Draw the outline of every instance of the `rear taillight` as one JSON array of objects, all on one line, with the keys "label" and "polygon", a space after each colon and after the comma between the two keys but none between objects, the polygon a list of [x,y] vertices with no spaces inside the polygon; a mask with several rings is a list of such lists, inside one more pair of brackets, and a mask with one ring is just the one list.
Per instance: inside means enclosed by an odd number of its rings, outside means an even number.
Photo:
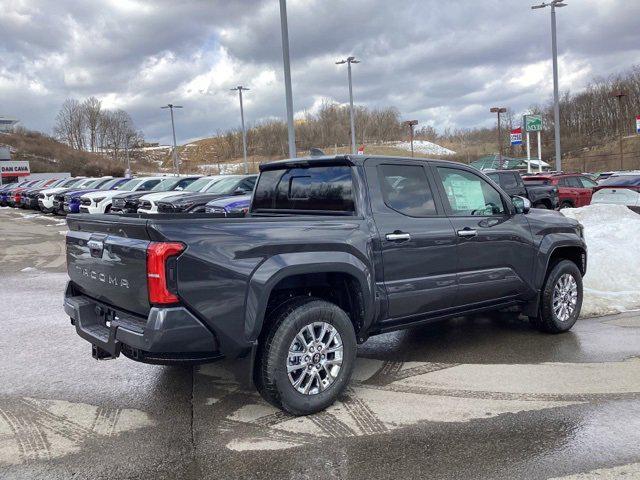
[{"label": "rear taillight", "polygon": [[179,300],[176,294],[176,283],[177,263],[174,258],[185,250],[184,244],[176,242],[151,242],[147,248],[147,274],[148,296],[151,304],[168,304],[177,303]]}]

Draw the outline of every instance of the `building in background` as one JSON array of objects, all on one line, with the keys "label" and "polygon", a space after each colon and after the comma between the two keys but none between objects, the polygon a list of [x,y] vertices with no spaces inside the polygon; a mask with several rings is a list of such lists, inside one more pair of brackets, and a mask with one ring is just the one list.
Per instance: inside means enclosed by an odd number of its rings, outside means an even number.
[{"label": "building in background", "polygon": [[18,120],[0,116],[0,133],[12,133],[14,130],[15,126],[19,122]]}]

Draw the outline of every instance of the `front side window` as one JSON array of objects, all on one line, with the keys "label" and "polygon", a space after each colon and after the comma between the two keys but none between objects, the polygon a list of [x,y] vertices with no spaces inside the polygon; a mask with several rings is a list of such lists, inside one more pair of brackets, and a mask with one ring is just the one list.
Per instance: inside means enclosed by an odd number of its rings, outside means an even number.
[{"label": "front side window", "polygon": [[436,216],[436,209],[434,199],[424,168],[419,165],[383,165],[378,166],[381,188],[385,204],[390,208],[400,213],[414,217]]},{"label": "front side window", "polygon": [[323,166],[301,167],[263,171],[259,177],[254,196],[253,207],[254,211],[278,211],[323,212],[336,212],[351,213],[355,211],[353,192],[353,184],[351,167],[343,165]]},{"label": "front side window", "polygon": [[450,206],[451,211],[454,216],[481,216],[502,215],[507,213],[500,193],[486,181],[480,177],[468,171],[445,167],[438,167],[437,170],[443,185],[446,196]]},{"label": "front side window", "polygon": [[146,181],[135,190],[144,191],[148,191],[152,189],[162,181],[158,179],[154,180],[150,180]]}]

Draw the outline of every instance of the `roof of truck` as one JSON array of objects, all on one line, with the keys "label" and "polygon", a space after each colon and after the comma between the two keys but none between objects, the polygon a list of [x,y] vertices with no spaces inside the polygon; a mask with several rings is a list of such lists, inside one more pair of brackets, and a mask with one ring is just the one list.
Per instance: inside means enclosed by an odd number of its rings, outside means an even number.
[{"label": "roof of truck", "polygon": [[437,159],[410,157],[399,157],[380,155],[360,155],[343,154],[339,155],[310,156],[291,159],[278,160],[259,165],[260,171],[267,170],[278,169],[287,166],[293,167],[297,166],[326,165],[362,165],[367,159],[374,158],[378,158],[392,161],[396,160],[401,161],[411,160],[412,161],[432,161],[442,163],[449,163],[455,165],[468,165],[450,161]]}]

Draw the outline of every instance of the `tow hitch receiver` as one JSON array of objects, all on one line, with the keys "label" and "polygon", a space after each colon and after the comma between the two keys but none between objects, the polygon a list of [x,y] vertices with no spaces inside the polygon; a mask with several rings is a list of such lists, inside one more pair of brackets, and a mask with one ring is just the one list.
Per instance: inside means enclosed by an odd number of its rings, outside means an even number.
[{"label": "tow hitch receiver", "polygon": [[112,356],[109,352],[101,348],[96,345],[92,345],[92,355],[94,359],[99,360],[108,360],[116,358],[117,357]]}]

